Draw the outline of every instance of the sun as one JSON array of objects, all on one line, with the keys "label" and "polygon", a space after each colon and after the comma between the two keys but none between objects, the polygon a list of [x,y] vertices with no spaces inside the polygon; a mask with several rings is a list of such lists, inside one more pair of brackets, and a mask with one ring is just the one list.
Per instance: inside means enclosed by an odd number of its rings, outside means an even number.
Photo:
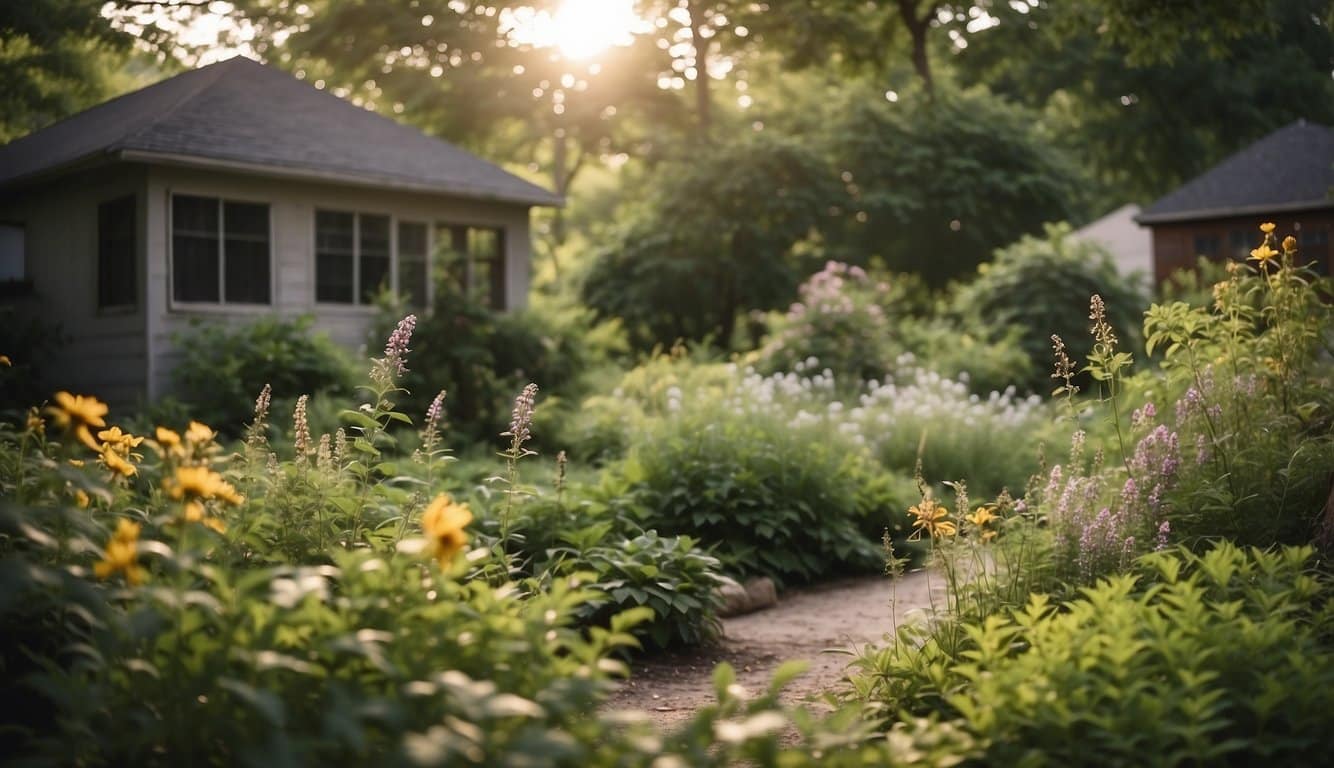
[{"label": "sun", "polygon": [[634,34],[647,25],[634,11],[633,0],[564,0],[553,12],[522,8],[511,11],[505,20],[511,40],[541,48],[556,47],[565,58],[577,60],[592,59],[613,46],[629,44]]}]

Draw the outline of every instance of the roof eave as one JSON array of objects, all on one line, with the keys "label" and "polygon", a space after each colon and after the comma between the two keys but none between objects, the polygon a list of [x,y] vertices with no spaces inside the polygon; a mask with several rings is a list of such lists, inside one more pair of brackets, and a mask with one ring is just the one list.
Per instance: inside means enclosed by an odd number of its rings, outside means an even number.
[{"label": "roof eave", "polygon": [[1134,221],[1142,225],[1162,224],[1211,219],[1241,217],[1245,216],[1307,211],[1334,208],[1334,199],[1321,199],[1277,204],[1241,206],[1162,213],[1142,213],[1134,217]]},{"label": "roof eave", "polygon": [[532,206],[563,207],[564,198],[535,186],[533,195],[509,194],[491,189],[461,185],[445,186],[420,183],[392,177],[379,177],[304,167],[245,162],[231,159],[127,149],[119,151],[118,156],[123,161],[228,171],[275,178],[336,183],[351,186],[433,194]]}]

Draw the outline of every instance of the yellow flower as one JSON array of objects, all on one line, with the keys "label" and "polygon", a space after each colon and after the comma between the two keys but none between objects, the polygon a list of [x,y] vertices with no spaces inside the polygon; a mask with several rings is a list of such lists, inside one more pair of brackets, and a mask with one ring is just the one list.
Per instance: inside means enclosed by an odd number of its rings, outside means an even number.
[{"label": "yellow flower", "polygon": [[211,443],[215,438],[215,432],[207,426],[197,421],[191,421],[186,431],[185,436],[186,441],[191,444],[197,446],[202,446]]},{"label": "yellow flower", "polygon": [[3,365],[5,367],[12,367],[12,362],[10,358],[6,355],[0,355],[0,365]]},{"label": "yellow flower", "polygon": [[954,536],[957,532],[957,527],[955,523],[948,520],[949,510],[931,499],[924,499],[919,505],[910,507],[908,511],[914,518],[913,526],[917,529],[912,536],[918,537],[924,532],[934,538]]},{"label": "yellow flower", "polygon": [[206,467],[189,466],[177,468],[173,477],[165,479],[162,485],[170,497],[176,500],[187,499],[219,499],[234,505],[240,504],[244,499],[236,491],[234,487],[223,479],[221,475]]},{"label": "yellow flower", "polygon": [[100,579],[106,579],[118,572],[122,573],[127,583],[134,587],[144,581],[144,570],[137,565],[137,543],[142,526],[126,519],[121,519],[116,530],[106,545],[103,559],[94,565],[94,573]]},{"label": "yellow flower", "polygon": [[190,501],[185,505],[183,517],[188,522],[196,522],[221,534],[226,532],[226,528],[225,524],[220,518],[208,516],[203,504],[197,501]]},{"label": "yellow flower", "polygon": [[75,500],[78,507],[83,508],[87,508],[90,504],[90,498],[86,492],[81,489],[77,489],[75,492]]},{"label": "yellow flower", "polygon": [[1275,231],[1276,225],[1272,222],[1267,222],[1260,224],[1260,229],[1264,234],[1269,234]]},{"label": "yellow flower", "polygon": [[439,494],[422,513],[421,524],[429,543],[429,550],[443,568],[466,543],[467,537],[464,528],[474,519],[468,505],[455,503],[447,494]]},{"label": "yellow flower", "polygon": [[100,460],[102,464],[113,472],[125,477],[129,477],[137,473],[137,468],[118,453],[113,446],[108,445],[103,447],[100,453]]},{"label": "yellow flower", "polygon": [[155,430],[155,438],[157,443],[162,446],[168,448],[173,448],[179,446],[181,442],[181,438],[179,434],[172,430],[158,425]]},{"label": "yellow flower", "polygon": [[1268,243],[1263,243],[1258,248],[1251,250],[1250,260],[1256,260],[1262,267],[1270,260],[1278,256],[1278,252],[1269,247]]},{"label": "yellow flower", "polygon": [[108,406],[93,397],[74,395],[63,391],[55,394],[55,405],[48,406],[46,410],[58,427],[74,434],[77,439],[94,451],[100,450],[89,429],[107,427],[104,418],[108,411]]},{"label": "yellow flower", "polygon": [[987,527],[990,524],[1000,519],[995,513],[996,506],[982,506],[969,515],[964,517],[974,528],[978,530],[983,541],[988,541],[997,535],[996,531]]},{"label": "yellow flower", "polygon": [[1283,251],[1290,254],[1297,252],[1297,239],[1290,235],[1284,238],[1281,244]]},{"label": "yellow flower", "polygon": [[108,429],[98,432],[97,436],[99,440],[103,441],[104,447],[110,447],[122,456],[128,455],[131,449],[137,447],[143,442],[144,438],[125,433],[117,426],[113,426]]},{"label": "yellow flower", "polygon": [[29,409],[26,421],[26,429],[33,434],[43,434],[45,430],[45,420],[41,418],[39,410],[35,407]]}]

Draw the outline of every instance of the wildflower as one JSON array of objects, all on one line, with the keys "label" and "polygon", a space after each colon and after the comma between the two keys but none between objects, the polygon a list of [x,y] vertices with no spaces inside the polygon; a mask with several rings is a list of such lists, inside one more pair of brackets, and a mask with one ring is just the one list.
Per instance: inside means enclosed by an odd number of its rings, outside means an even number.
[{"label": "wildflower", "polygon": [[428,506],[421,516],[421,525],[428,541],[430,551],[443,568],[468,541],[464,529],[474,518],[467,504],[456,503],[446,494],[440,494]]},{"label": "wildflower", "polygon": [[1092,322],[1091,329],[1097,342],[1109,351],[1115,348],[1118,342],[1111,325],[1107,319],[1105,303],[1101,296],[1097,294],[1093,294],[1090,299],[1090,313],[1089,318]]},{"label": "wildflower", "polygon": [[112,445],[105,445],[100,452],[99,458],[101,463],[112,472],[124,477],[129,477],[137,474],[137,468],[125,458]]},{"label": "wildflower", "polygon": [[316,465],[322,471],[329,471],[333,469],[332,460],[331,439],[329,433],[325,433],[321,435],[316,451]]},{"label": "wildflower", "polygon": [[1057,390],[1056,394],[1068,394],[1072,396],[1078,393],[1079,388],[1072,383],[1075,365],[1069,356],[1063,339],[1058,335],[1053,334],[1051,338],[1056,363],[1054,373],[1050,374],[1052,379],[1064,380],[1064,387]]},{"label": "wildflower", "polygon": [[1297,251],[1297,239],[1290,235],[1284,238],[1281,244],[1282,249],[1285,253],[1292,254]]},{"label": "wildflower", "polygon": [[197,421],[191,421],[188,426],[185,435],[186,442],[193,446],[205,446],[213,442],[215,438],[215,432],[207,426]]},{"label": "wildflower", "polygon": [[128,584],[135,586],[144,581],[144,570],[137,565],[137,544],[141,528],[139,524],[125,519],[121,519],[116,530],[105,547],[103,559],[94,565],[94,573],[100,579],[107,579],[117,572],[121,573]]},{"label": "wildflower", "polygon": [[1155,551],[1160,551],[1166,548],[1168,544],[1168,540],[1171,530],[1169,521],[1165,520],[1158,526],[1157,533]]},{"label": "wildflower", "polygon": [[446,390],[441,390],[435,397],[430,404],[426,413],[426,421],[425,428],[428,430],[434,430],[438,428],[443,416],[443,402],[446,396]]},{"label": "wildflower", "polygon": [[1260,224],[1260,230],[1265,234],[1270,234],[1274,232],[1276,228],[1275,224],[1271,222],[1267,222]]},{"label": "wildflower", "polygon": [[45,420],[41,418],[39,410],[35,407],[28,410],[25,428],[31,433],[39,435],[45,433]]},{"label": "wildflower", "polygon": [[176,448],[181,445],[181,436],[173,430],[160,426],[155,429],[155,440],[161,447],[169,449]]},{"label": "wildflower", "polygon": [[920,504],[909,508],[908,513],[914,517],[914,537],[919,537],[924,532],[933,538],[953,536],[957,533],[957,527],[955,523],[946,519],[949,515],[949,510],[945,507],[928,498],[923,500]]},{"label": "wildflower", "polygon": [[410,350],[408,346],[417,321],[416,315],[410,314],[401,320],[388,339],[384,352],[384,362],[387,370],[399,376],[404,375],[407,371],[405,363],[406,355]]},{"label": "wildflower", "polygon": [[185,521],[198,523],[220,534],[226,533],[226,525],[220,518],[207,515],[203,504],[197,501],[191,501],[185,505],[183,517]]},{"label": "wildflower", "polygon": [[299,460],[304,461],[310,451],[311,436],[310,434],[307,413],[308,395],[303,394],[298,399],[296,403],[293,416],[294,434],[294,451]]},{"label": "wildflower", "polygon": [[87,493],[81,489],[77,489],[75,492],[75,501],[78,507],[85,509],[90,505],[91,500]]},{"label": "wildflower", "polygon": [[981,537],[984,542],[989,541],[997,535],[996,530],[988,528],[989,525],[1000,519],[995,513],[996,506],[987,505],[979,507],[975,511],[963,518],[972,525],[974,529],[981,532]]},{"label": "wildflower", "polygon": [[262,424],[266,418],[271,404],[271,385],[266,383],[257,397],[254,412],[254,424]]},{"label": "wildflower", "polygon": [[58,427],[72,433],[81,442],[94,451],[99,451],[100,447],[93,438],[90,428],[106,428],[104,417],[108,411],[108,406],[93,397],[75,395],[62,391],[56,393],[54,397],[56,404],[46,409]]},{"label": "wildflower", "polygon": [[12,367],[12,362],[10,358],[6,355],[0,355],[0,365],[3,365],[5,367]]},{"label": "wildflower", "polygon": [[1262,267],[1280,254],[1271,248],[1266,242],[1251,251],[1250,260],[1256,260]]},{"label": "wildflower", "polygon": [[529,383],[516,398],[512,412],[512,416],[509,430],[501,435],[511,437],[514,450],[518,450],[530,437],[530,429],[534,411],[535,398],[538,388],[536,384]]},{"label": "wildflower", "polygon": [[97,438],[103,442],[102,448],[111,450],[122,457],[129,457],[133,448],[137,447],[144,441],[144,437],[137,437],[131,434],[122,432],[119,427],[114,426],[108,429],[97,432]]},{"label": "wildflower", "polygon": [[206,467],[177,467],[173,477],[164,480],[163,487],[170,497],[176,500],[191,499],[218,499],[233,505],[238,505],[244,500],[230,483],[226,482],[221,475]]}]

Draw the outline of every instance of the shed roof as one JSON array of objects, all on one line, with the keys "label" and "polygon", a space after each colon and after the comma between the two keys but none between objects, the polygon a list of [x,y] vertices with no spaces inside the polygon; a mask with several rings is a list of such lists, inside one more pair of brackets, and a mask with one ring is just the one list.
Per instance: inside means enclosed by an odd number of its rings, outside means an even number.
[{"label": "shed roof", "polygon": [[104,103],[0,147],[0,189],[104,158],[212,166],[265,175],[274,175],[411,190],[532,205],[560,205],[561,198],[447,142],[357,106],[276,70],[240,56],[184,73]]},{"label": "shed roof", "polygon": [[1142,223],[1149,224],[1237,215],[1275,213],[1283,211],[1334,207],[1331,191],[1334,187],[1334,129],[1300,120],[1275,131],[1222,161],[1211,169],[1151,204],[1136,219]]}]

